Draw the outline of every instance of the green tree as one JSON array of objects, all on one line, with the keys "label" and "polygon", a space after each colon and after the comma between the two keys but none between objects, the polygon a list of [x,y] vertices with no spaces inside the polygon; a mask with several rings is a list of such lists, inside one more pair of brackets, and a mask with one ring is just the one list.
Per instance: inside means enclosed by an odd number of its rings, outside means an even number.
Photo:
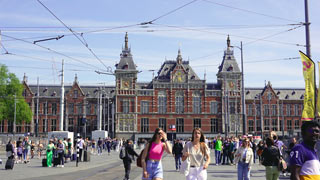
[{"label": "green tree", "polygon": [[[14,121],[14,102],[16,98],[16,122],[18,124],[19,124],[23,121],[27,122],[31,122],[32,118],[32,112],[29,106],[25,101],[23,95],[22,97],[23,87],[19,80],[14,73],[10,73],[5,65],[0,64],[0,121],[4,120],[6,119],[10,121]],[[15,95],[16,97],[15,99],[14,97]]]}]

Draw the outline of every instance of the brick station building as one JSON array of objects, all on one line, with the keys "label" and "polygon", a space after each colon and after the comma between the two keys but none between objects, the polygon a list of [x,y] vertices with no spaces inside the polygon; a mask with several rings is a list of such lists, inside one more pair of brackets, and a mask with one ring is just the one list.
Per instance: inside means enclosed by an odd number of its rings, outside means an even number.
[{"label": "brick station building", "polygon": [[[128,37],[126,33],[124,46],[114,73],[116,79],[115,86],[109,86],[102,89],[98,86],[81,86],[76,76],[72,86],[65,86],[65,130],[82,133],[83,135],[90,136],[92,131],[97,129],[97,121],[101,115],[103,129],[108,130],[111,136],[130,138],[150,138],[157,127],[163,128],[168,134],[168,139],[190,137],[193,128],[200,127],[208,137],[224,134],[227,129],[229,135],[242,134],[242,117],[243,112],[241,103],[242,77],[240,69],[234,55],[233,47],[228,36],[227,45],[217,75],[217,83],[207,83],[205,79],[200,79],[190,65],[189,61],[185,61],[179,49],[176,59],[165,61],[161,66],[156,76],[148,83],[140,83],[137,77],[138,71],[135,64],[131,50],[128,46]],[[245,88],[246,126],[246,133],[255,135],[268,134],[271,130],[275,131],[280,135],[299,135],[301,124],[301,115],[303,107],[304,89],[284,88],[273,88],[269,81],[263,88]],[[43,134],[59,129],[60,93],[60,87],[51,85],[40,85],[39,106],[39,121],[38,132]],[[35,114],[37,105],[37,86],[28,84],[25,76],[22,82],[25,88],[24,96],[34,114],[33,119],[37,118]],[[35,132],[35,120],[29,124],[23,123],[16,128],[16,133]],[[0,125],[0,133],[13,133],[13,124],[3,120]],[[99,113],[98,107],[102,107],[102,113]],[[104,103],[98,101],[99,97],[103,99]]]}]

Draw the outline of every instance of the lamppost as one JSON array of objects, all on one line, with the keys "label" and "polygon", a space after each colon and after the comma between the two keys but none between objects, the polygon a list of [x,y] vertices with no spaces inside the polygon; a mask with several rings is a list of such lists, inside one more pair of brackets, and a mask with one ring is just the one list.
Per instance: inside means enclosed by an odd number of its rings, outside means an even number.
[{"label": "lamppost", "polygon": [[246,112],[245,103],[245,99],[244,90],[245,92],[244,83],[244,74],[243,57],[243,51],[242,40],[240,43],[240,47],[238,46],[232,46],[230,47],[235,47],[239,49],[240,49],[241,53],[241,76],[242,80],[241,84],[242,88],[241,91],[242,107],[243,115],[242,113],[243,117],[243,135],[247,134],[246,133]]}]

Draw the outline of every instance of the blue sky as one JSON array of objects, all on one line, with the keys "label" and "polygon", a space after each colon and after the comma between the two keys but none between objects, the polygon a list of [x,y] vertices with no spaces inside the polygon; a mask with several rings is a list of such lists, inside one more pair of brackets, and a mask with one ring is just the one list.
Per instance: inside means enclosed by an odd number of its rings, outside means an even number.
[{"label": "blue sky", "polygon": [[[301,59],[287,59],[299,57],[299,50],[305,51],[305,27],[297,25],[304,20],[304,0],[266,0],[262,1],[250,0],[200,0],[196,1],[188,0],[70,0],[42,0],[41,2],[47,7],[64,23],[78,35],[82,42],[86,42],[98,59],[66,28],[36,0],[0,0],[0,12],[1,48],[0,63],[7,65],[10,72],[15,73],[21,80],[25,72],[28,77],[28,83],[35,84],[39,76],[41,84],[60,84],[59,72],[61,68],[61,59],[65,60],[65,83],[71,84],[76,73],[81,85],[96,85],[101,84],[114,85],[114,77],[109,75],[99,75],[93,71],[98,70],[106,70],[105,66],[110,66],[114,70],[114,65],[119,61],[121,51],[124,41],[125,32],[129,33],[129,40],[134,60],[140,72],[137,80],[144,83],[152,80],[152,69],[156,73],[165,60],[175,60],[180,47],[183,60],[188,60],[193,68],[200,78],[204,78],[205,71],[207,83],[213,83],[217,81],[216,74],[226,48],[226,37],[230,35],[232,45],[239,46],[242,40],[244,57],[245,81],[245,87],[263,87],[266,80],[271,82],[274,87],[304,88]],[[320,1],[314,0],[309,0],[309,14],[312,58],[316,63],[320,57],[320,21],[319,14]],[[56,37],[66,35],[58,40],[38,42],[41,47],[34,45],[33,41]],[[234,48],[235,56],[240,65],[240,49]],[[170,14],[165,14],[192,1],[192,3]],[[153,24],[143,25],[136,25],[154,20]],[[51,52],[43,48],[49,48],[59,53]],[[10,54],[5,54],[7,50]]]}]

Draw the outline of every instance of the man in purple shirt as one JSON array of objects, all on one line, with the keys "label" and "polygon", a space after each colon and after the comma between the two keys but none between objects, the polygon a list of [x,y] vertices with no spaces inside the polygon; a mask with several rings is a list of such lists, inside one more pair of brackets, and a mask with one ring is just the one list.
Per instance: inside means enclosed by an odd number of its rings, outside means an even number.
[{"label": "man in purple shirt", "polygon": [[297,144],[292,150],[290,154],[291,175],[290,179],[293,180],[319,180],[320,178],[320,163],[316,153],[315,146],[319,138],[320,132],[320,126],[317,122],[313,121],[308,121],[304,122],[301,128],[301,132],[303,140],[302,144]]}]

